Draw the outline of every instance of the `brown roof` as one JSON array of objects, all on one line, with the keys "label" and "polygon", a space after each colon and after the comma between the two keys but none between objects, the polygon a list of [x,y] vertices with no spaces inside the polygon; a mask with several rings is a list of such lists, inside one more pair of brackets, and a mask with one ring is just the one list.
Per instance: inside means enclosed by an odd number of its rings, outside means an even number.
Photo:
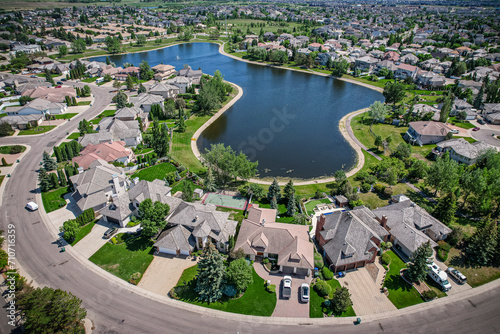
[{"label": "brown roof", "polygon": [[452,130],[443,123],[431,121],[417,121],[415,122],[410,122],[409,124],[415,131],[421,135],[436,136],[445,136]]}]

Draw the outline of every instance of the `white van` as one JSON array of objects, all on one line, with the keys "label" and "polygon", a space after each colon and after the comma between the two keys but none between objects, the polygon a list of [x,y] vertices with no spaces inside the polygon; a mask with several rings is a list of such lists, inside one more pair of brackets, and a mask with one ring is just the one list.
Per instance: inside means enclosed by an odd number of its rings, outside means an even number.
[{"label": "white van", "polygon": [[432,264],[428,264],[429,269],[428,274],[428,276],[432,278],[441,288],[445,292],[450,290],[451,288],[451,284],[449,283],[447,274],[433,262]]},{"label": "white van", "polygon": [[26,206],[26,208],[32,211],[34,211],[38,210],[38,205],[34,202],[28,202]]}]

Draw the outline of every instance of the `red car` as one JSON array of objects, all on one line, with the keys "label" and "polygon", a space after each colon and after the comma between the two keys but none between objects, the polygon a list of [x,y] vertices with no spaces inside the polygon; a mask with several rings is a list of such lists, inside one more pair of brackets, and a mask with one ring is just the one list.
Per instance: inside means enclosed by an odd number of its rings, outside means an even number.
[{"label": "red car", "polygon": [[471,130],[473,131],[477,131],[481,129],[478,127],[476,127]]}]

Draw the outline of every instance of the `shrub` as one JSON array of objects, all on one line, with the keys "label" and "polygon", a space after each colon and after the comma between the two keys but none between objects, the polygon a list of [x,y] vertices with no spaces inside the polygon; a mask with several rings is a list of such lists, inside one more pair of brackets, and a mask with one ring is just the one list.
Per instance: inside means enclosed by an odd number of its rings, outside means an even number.
[{"label": "shrub", "polygon": [[331,292],[331,286],[329,285],[324,281],[317,280],[319,281],[314,285],[314,289],[319,295],[323,297],[328,296]]},{"label": "shrub", "polygon": [[324,262],[323,258],[320,253],[315,253],[314,256],[314,265],[315,267],[320,269],[324,267]]},{"label": "shrub", "polygon": [[22,150],[22,146],[18,145],[15,145],[10,147],[10,154],[17,154],[21,152]]},{"label": "shrub", "polygon": [[437,293],[433,290],[427,290],[422,293],[422,296],[426,301],[431,300],[437,297]]},{"label": "shrub", "polygon": [[388,198],[392,196],[393,194],[393,189],[389,187],[385,188],[383,192],[384,196],[386,196]]},{"label": "shrub", "polygon": [[383,253],[381,257],[381,260],[383,264],[388,265],[390,264],[391,260],[391,259],[388,253]]},{"label": "shrub", "polygon": [[270,262],[268,258],[264,258],[262,261],[263,264],[268,264]]},{"label": "shrub", "polygon": [[276,285],[272,284],[270,286],[269,284],[266,288],[266,291],[270,293],[275,293],[276,291]]},{"label": "shrub", "polygon": [[323,267],[322,270],[323,277],[325,280],[329,280],[333,279],[334,275],[332,271],[328,268],[327,267]]},{"label": "shrub", "polygon": [[176,289],[175,287],[173,288],[169,291],[169,296],[173,299],[178,300],[180,299],[178,295],[176,293]]},{"label": "shrub", "polygon": [[141,223],[139,222],[141,221],[131,221],[125,226],[128,227],[133,227]]},{"label": "shrub", "polygon": [[111,243],[114,245],[116,245],[117,241],[116,237],[112,237],[111,239]]},{"label": "shrub", "polygon": [[389,270],[388,266],[384,264],[382,264],[383,267],[386,271]]},{"label": "shrub", "polygon": [[371,189],[371,185],[368,183],[364,183],[362,184],[361,185],[361,191],[364,193],[366,193],[370,191]]},{"label": "shrub", "polygon": [[355,180],[363,181],[367,179],[369,176],[368,172],[366,171],[361,171],[357,173],[355,177]]},{"label": "shrub", "polygon": [[378,183],[376,184],[375,184],[373,188],[376,193],[382,194],[386,187],[383,185]]},{"label": "shrub", "polygon": [[437,257],[441,262],[445,262],[447,260],[448,256],[448,252],[442,249],[438,249],[437,253]]},{"label": "shrub", "polygon": [[438,242],[439,248],[440,249],[441,249],[447,252],[449,252],[451,248],[451,246],[447,243],[444,241],[440,241]]},{"label": "shrub", "polygon": [[141,278],[141,274],[140,272],[136,272],[132,274],[129,281],[130,283],[136,285],[140,279]]}]

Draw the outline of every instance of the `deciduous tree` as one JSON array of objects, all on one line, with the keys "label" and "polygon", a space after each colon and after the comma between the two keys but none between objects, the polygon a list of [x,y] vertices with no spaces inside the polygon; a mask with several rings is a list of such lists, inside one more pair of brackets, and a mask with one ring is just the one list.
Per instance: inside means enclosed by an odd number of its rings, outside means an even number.
[{"label": "deciduous tree", "polygon": [[227,274],[227,279],[229,283],[235,286],[238,292],[242,292],[246,290],[249,285],[253,283],[252,267],[248,263],[245,258],[243,258],[232,261],[228,266],[226,274]]}]

